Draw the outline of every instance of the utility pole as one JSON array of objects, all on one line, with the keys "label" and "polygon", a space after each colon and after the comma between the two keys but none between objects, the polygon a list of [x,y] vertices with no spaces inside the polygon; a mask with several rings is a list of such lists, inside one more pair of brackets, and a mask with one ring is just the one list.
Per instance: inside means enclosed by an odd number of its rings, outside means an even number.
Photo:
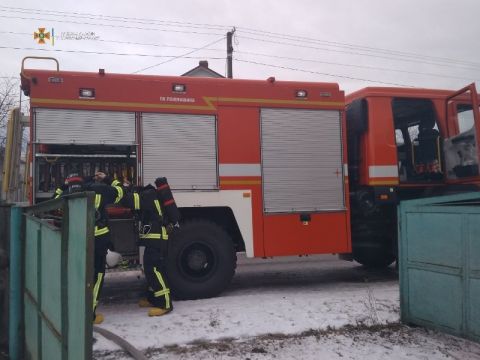
[{"label": "utility pole", "polygon": [[232,59],[233,61],[233,48],[232,41],[233,35],[235,32],[235,28],[233,28],[232,31],[227,32],[227,77],[229,78],[233,78]]}]

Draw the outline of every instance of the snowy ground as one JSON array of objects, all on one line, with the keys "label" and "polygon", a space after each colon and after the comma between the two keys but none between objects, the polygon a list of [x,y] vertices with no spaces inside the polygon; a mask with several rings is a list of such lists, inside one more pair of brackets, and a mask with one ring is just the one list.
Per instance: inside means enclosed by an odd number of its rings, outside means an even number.
[{"label": "snowy ground", "polygon": [[[419,328],[411,328],[399,324],[399,296],[398,281],[393,268],[386,271],[368,271],[355,264],[338,260],[333,256],[313,256],[305,258],[281,258],[270,260],[251,260],[240,257],[237,272],[230,288],[217,298],[192,301],[176,301],[173,312],[163,317],[149,319],[145,309],[137,308],[136,303],[144,284],[140,272],[108,274],[105,283],[103,302],[98,310],[107,318],[101,326],[124,338],[153,359],[383,359],[387,357],[391,359],[480,359],[480,345],[469,341]],[[94,357],[98,359],[128,359],[127,355],[115,344],[95,333]]]}]

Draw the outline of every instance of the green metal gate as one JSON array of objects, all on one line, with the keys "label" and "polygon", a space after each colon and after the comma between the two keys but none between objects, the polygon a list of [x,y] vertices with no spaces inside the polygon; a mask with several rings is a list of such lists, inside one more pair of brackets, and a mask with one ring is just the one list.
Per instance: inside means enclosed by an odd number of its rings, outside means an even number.
[{"label": "green metal gate", "polygon": [[480,340],[480,193],[473,193],[406,201],[399,206],[399,258],[401,314],[402,321],[436,329],[462,336],[478,341]]},{"label": "green metal gate", "polygon": [[20,343],[23,343],[23,356],[28,359],[62,360],[71,359],[90,359],[92,352],[92,295],[91,284],[93,276],[94,193],[84,193],[42,203],[23,210],[23,217],[17,225],[23,229],[19,239],[12,238],[12,242],[19,240],[22,246],[21,253],[21,260],[23,292],[23,326],[20,326]]}]

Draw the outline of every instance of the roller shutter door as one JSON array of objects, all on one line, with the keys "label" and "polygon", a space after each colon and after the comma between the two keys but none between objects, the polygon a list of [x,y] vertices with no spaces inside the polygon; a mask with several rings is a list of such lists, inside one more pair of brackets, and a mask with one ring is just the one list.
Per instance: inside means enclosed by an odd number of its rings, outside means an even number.
[{"label": "roller shutter door", "polygon": [[153,183],[154,179],[160,176],[166,176],[172,189],[198,189],[209,190],[218,188],[216,132],[216,120],[215,116],[201,115],[173,114],[143,114],[142,120],[143,134],[143,168],[144,184]]},{"label": "roller shutter door", "polygon": [[265,213],[315,212],[322,211],[341,210],[345,209],[344,200],[341,124],[339,111],[323,110],[288,109],[261,109],[262,160],[263,196]]},{"label": "roller shutter door", "polygon": [[130,112],[80,110],[47,109],[35,109],[35,140],[37,143],[52,144],[84,144],[88,145],[95,144],[126,145],[135,144],[135,114]]}]

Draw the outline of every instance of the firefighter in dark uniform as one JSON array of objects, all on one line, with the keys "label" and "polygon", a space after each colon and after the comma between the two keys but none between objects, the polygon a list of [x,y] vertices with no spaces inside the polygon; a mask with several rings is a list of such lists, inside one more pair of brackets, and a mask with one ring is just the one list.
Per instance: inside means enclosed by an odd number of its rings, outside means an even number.
[{"label": "firefighter in dark uniform", "polygon": [[[148,316],[161,316],[173,310],[172,298],[166,274],[166,263],[167,259],[169,235],[175,227],[179,227],[179,213],[170,191],[168,188],[169,198],[161,195],[153,186],[149,185],[144,188],[126,193],[122,204],[132,209],[138,216],[140,223],[140,233],[139,235],[140,245],[145,246],[143,261],[146,280],[148,285],[147,298],[139,300],[139,306],[144,307],[149,307]],[[168,213],[174,214],[168,218]],[[169,185],[164,177],[165,184]]]},{"label": "firefighter in dark uniform", "polygon": [[108,215],[106,209],[106,205],[117,203],[122,199],[124,192],[119,181],[109,179],[103,172],[98,172],[92,177],[81,177],[76,174],[72,174],[68,176],[63,187],[55,190],[54,199],[64,195],[80,191],[91,191],[95,192],[95,227],[94,234],[95,238],[94,249],[94,276],[93,299],[93,309],[94,323],[99,324],[103,322],[104,318],[102,314],[96,312],[100,293],[103,285],[105,272],[106,257],[110,242],[110,231],[108,225]]}]

